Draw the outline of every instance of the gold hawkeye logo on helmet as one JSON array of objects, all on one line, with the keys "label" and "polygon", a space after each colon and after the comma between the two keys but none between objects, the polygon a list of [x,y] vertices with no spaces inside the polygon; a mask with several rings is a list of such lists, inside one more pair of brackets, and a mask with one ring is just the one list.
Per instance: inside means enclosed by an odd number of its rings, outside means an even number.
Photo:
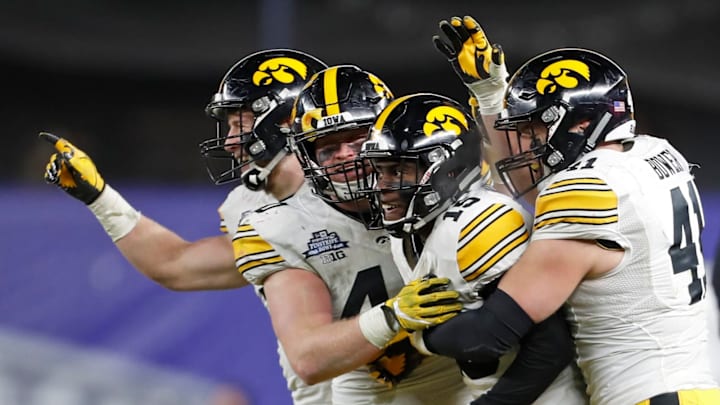
[{"label": "gold hawkeye logo on helmet", "polygon": [[259,86],[265,86],[277,81],[286,84],[292,83],[299,79],[305,80],[307,73],[307,66],[302,62],[296,59],[287,57],[277,57],[265,61],[258,66],[258,70],[253,75],[252,80],[254,85]]},{"label": "gold hawkeye logo on helmet", "polygon": [[[323,117],[323,109],[319,108],[316,108],[306,111],[301,118],[301,127],[303,132],[315,131],[318,127],[318,123]],[[314,141],[316,138],[312,137],[307,140],[310,141]]]},{"label": "gold hawkeye logo on helmet", "polygon": [[384,83],[384,82],[374,75],[372,74],[368,74],[368,77],[377,93],[384,98],[388,99],[392,99],[393,97],[392,93]]},{"label": "gold hawkeye logo on helmet", "polygon": [[432,109],[427,113],[423,127],[424,134],[429,137],[440,130],[444,132],[451,132],[458,136],[463,132],[463,127],[466,132],[469,127],[465,115],[458,109],[448,106],[439,106]]},{"label": "gold hawkeye logo on helmet", "polygon": [[567,59],[555,62],[549,65],[543,69],[536,84],[537,91],[541,94],[549,94],[555,92],[559,86],[563,88],[570,89],[577,87],[579,83],[579,78],[583,78],[586,82],[590,80],[590,71],[588,65],[583,62],[576,60]]}]

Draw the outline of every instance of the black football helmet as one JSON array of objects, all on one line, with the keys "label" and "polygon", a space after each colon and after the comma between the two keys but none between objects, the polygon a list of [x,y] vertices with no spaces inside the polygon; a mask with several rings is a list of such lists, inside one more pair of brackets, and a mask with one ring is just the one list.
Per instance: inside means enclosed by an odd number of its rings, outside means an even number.
[{"label": "black football helmet", "polygon": [[[355,201],[359,199],[355,192],[366,180],[362,162],[356,160],[350,168],[350,162],[324,166],[319,163],[316,154],[316,143],[319,139],[339,134],[345,131],[361,128],[369,129],[375,119],[393,98],[392,93],[384,82],[373,74],[352,65],[341,65],[331,67],[315,75],[297,97],[293,111],[293,126],[295,150],[307,177],[312,183],[315,193],[328,203]],[[331,181],[330,173],[346,173],[345,181]],[[348,178],[347,173],[362,174],[352,179]]]},{"label": "black football helmet", "polygon": [[[371,207],[381,215],[383,227],[396,236],[406,236],[419,230],[448,208],[472,184],[481,178],[481,168],[483,164],[481,148],[481,134],[470,112],[458,102],[440,95],[428,93],[420,93],[397,98],[381,113],[371,128],[369,138],[363,145],[360,156],[375,165],[381,160],[403,163],[410,162],[416,165],[416,175],[387,186],[374,179],[372,188],[361,190],[359,194],[370,194],[372,203]],[[407,202],[407,209],[403,219],[387,220],[382,213],[382,193],[389,192],[400,192],[401,198]],[[378,170],[373,170],[376,178]]]},{"label": "black football helmet", "polygon": [[[632,98],[626,74],[615,62],[596,52],[577,48],[564,48],[550,51],[533,58],[524,64],[510,79],[504,102],[504,109],[495,125],[496,129],[506,129],[510,157],[497,161],[496,168],[516,198],[529,191],[550,175],[566,168],[584,154],[594,149],[603,142],[620,141],[634,136],[634,119]],[[516,144],[520,145],[519,124],[531,129],[540,125],[547,128],[547,139],[540,138],[532,131],[531,149],[512,151],[510,134],[518,136]],[[530,171],[529,186],[515,184],[509,174],[520,169]],[[571,130],[585,120],[590,124],[583,130]]]},{"label": "black football helmet", "polygon": [[[210,177],[215,184],[220,184],[241,179],[248,188],[257,190],[263,187],[266,178],[272,169],[285,154],[289,132],[289,123],[293,101],[310,77],[328,66],[315,57],[299,51],[287,49],[272,49],[258,52],[250,55],[237,62],[226,74],[220,83],[219,88],[206,108],[206,113],[217,121],[216,137],[200,143],[200,152],[205,159]],[[229,137],[224,128],[229,113],[240,111],[244,109],[251,111],[255,118],[252,131]],[[240,157],[226,150],[226,143],[240,144]],[[256,165],[257,160],[269,162],[263,167]],[[241,176],[241,168],[250,165]]]}]

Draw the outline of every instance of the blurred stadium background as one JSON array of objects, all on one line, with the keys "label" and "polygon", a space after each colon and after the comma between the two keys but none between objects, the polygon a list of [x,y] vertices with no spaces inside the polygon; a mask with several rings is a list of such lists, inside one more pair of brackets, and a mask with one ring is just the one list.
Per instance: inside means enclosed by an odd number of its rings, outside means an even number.
[{"label": "blurred stadium background", "polygon": [[[557,46],[583,46],[606,53],[629,71],[640,130],[670,139],[691,160],[699,164],[697,178],[706,209],[705,256],[712,263],[720,231],[720,166],[715,156],[720,144],[714,119],[720,116],[719,56],[720,4],[713,0],[606,1],[589,5],[563,0],[552,3],[517,1],[501,4],[473,1],[380,0],[153,1],[94,1],[4,0],[0,6],[0,126],[5,154],[0,184],[0,404],[9,405],[241,404],[241,394],[252,404],[290,404],[276,360],[274,338],[264,309],[250,290],[182,294],[167,291],[139,275],[124,260],[85,208],[41,181],[50,148],[36,138],[37,131],[49,130],[69,138],[93,157],[104,176],[140,210],[191,240],[217,233],[216,209],[229,189],[210,185],[196,148],[199,141],[214,135],[214,123],[202,112],[226,70],[246,54],[269,47],[290,47],[306,51],[332,64],[355,63],[378,74],[398,94],[430,90],[464,100],[464,88],[430,41],[440,19],[466,14],[477,16],[492,41],[503,44],[511,72],[530,56]],[[711,315],[711,330],[717,334],[717,314]],[[720,365],[720,349],[715,346],[713,356]]]}]

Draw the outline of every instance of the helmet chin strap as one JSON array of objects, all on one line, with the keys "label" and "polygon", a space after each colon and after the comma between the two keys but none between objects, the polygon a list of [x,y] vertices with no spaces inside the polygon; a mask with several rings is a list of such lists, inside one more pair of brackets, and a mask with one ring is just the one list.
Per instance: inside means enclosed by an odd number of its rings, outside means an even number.
[{"label": "helmet chin strap", "polygon": [[272,171],[283,158],[289,153],[284,147],[280,152],[276,154],[270,162],[264,167],[258,166],[254,161],[249,164],[249,168],[242,176],[243,184],[252,191],[257,191],[266,188],[266,181]]},{"label": "helmet chin strap", "polygon": [[331,186],[334,190],[337,197],[340,201],[348,201],[353,200],[353,195],[357,188],[352,186],[346,182],[331,181]]},{"label": "helmet chin strap", "polygon": [[339,201],[352,201],[357,199],[356,193],[359,187],[355,184],[351,184],[347,181],[330,181],[328,186],[325,190],[329,190],[333,189]]},{"label": "helmet chin strap", "polygon": [[419,230],[434,220],[439,214],[443,212],[451,205],[452,201],[448,200],[446,201],[436,209],[423,217],[415,216],[414,211],[415,206],[414,201],[417,196],[414,196],[408,205],[407,211],[404,216],[404,217],[397,220],[389,221],[383,219],[383,227],[388,228],[392,228],[393,226],[402,225],[401,230],[401,234],[409,235]]},{"label": "helmet chin strap", "polygon": [[339,202],[353,201],[353,200],[357,199],[356,194],[359,187],[355,184],[350,184],[349,181],[338,181],[330,180],[330,176],[322,173],[322,169],[312,160],[310,160],[310,164],[316,176],[322,179],[322,183],[318,187],[322,189],[316,191],[321,192],[326,196],[332,198],[331,194],[335,194]]}]

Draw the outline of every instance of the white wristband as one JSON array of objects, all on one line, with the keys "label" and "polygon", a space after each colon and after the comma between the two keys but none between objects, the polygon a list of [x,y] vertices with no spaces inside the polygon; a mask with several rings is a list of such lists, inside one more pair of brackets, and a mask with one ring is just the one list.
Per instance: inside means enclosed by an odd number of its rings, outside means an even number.
[{"label": "white wristband", "polygon": [[380,349],[384,348],[386,344],[396,336],[397,332],[391,328],[387,321],[384,311],[381,304],[376,306],[365,312],[361,313],[358,320],[360,329],[364,337],[373,345]]},{"label": "white wristband", "polygon": [[141,216],[140,212],[135,209],[113,188],[106,184],[104,189],[97,199],[92,203],[87,206],[94,214],[114,243],[129,233],[137,224]]},{"label": "white wristband", "polygon": [[468,88],[477,100],[479,112],[483,115],[490,115],[500,113],[502,110],[503,100],[507,84],[504,78],[496,77],[493,77],[467,84]]}]

